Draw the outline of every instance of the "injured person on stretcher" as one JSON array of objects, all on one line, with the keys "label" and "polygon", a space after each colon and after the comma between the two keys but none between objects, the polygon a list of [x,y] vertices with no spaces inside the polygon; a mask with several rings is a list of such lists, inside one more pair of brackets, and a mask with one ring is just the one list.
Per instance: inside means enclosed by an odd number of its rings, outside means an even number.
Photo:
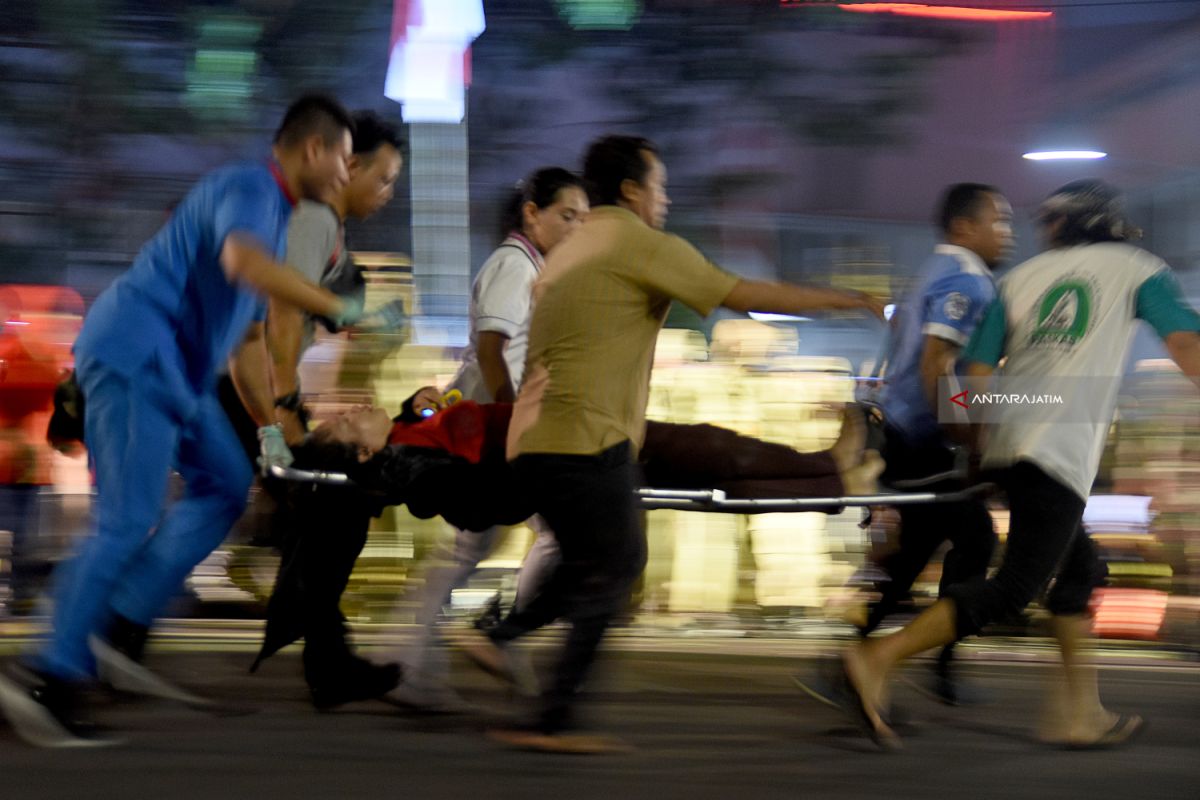
[{"label": "injured person on stretcher", "polygon": [[[310,433],[304,445],[294,449],[297,467],[347,473],[353,486],[296,486],[291,493],[291,523],[283,545],[283,558],[269,605],[263,645],[255,665],[298,638],[305,638],[304,669],[316,705],[322,708],[383,695],[395,685],[396,672],[369,664],[351,653],[339,604],[355,561],[365,544],[369,520],[386,506],[404,504],[415,517],[440,516],[457,528],[475,531],[523,522],[533,515],[532,503],[510,469],[504,454],[512,405],[462,402],[443,407],[439,391],[427,386],[405,401],[401,415],[394,418],[381,408],[357,407],[327,420]],[[735,498],[839,497],[874,493],[884,464],[877,451],[864,449],[868,432],[861,412],[847,408],[839,437],[828,450],[806,453],[707,424],[685,425],[648,421],[639,459],[647,487],[677,489],[718,489]],[[835,505],[821,511],[838,512]]]},{"label": "injured person on stretcher", "polygon": [[[505,447],[512,407],[509,403],[480,404],[468,401],[442,407],[438,391],[426,386],[406,401],[402,413],[394,419],[382,408],[360,406],[329,419],[312,432],[297,453],[300,464],[347,473],[359,487],[386,498],[388,504],[407,504],[417,517],[441,515],[451,523],[474,531],[495,524],[515,524],[532,516],[520,488],[507,473]],[[806,453],[707,424],[677,424],[648,421],[639,456],[645,486],[668,489],[719,489],[734,498],[836,497],[874,493],[884,464],[876,450],[864,450],[867,428],[861,414],[851,409],[845,416],[839,437],[828,450]],[[474,499],[471,509],[454,508],[465,496]]]}]

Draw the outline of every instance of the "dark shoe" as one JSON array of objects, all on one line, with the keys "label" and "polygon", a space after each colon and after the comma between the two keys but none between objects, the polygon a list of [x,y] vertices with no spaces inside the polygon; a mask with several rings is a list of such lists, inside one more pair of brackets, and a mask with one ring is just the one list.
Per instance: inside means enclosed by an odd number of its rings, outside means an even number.
[{"label": "dark shoe", "polygon": [[113,614],[111,619],[102,636],[107,643],[134,662],[141,663],[144,659],[144,654],[149,632],[148,626],[142,625],[117,614]]},{"label": "dark shoe", "polygon": [[945,705],[959,707],[985,705],[988,701],[987,695],[976,686],[962,679],[960,672],[952,661],[939,659],[930,668],[930,673],[924,681],[905,678],[905,682],[919,693]]},{"label": "dark shoe", "polygon": [[0,674],[0,709],[21,738],[32,745],[48,748],[73,748],[111,746],[120,742],[100,736],[100,729],[83,715],[83,687],[19,665],[14,665],[4,674]]},{"label": "dark shoe", "polygon": [[483,612],[475,620],[473,625],[476,630],[487,632],[492,630],[499,624],[503,617],[501,606],[501,601],[500,594],[498,593],[491,597],[485,605]]},{"label": "dark shoe", "polygon": [[402,667],[397,663],[378,664],[353,656],[341,668],[322,677],[319,682],[310,682],[310,691],[313,704],[318,710],[327,711],[347,703],[381,698],[398,686],[402,677]]},{"label": "dark shoe", "polygon": [[958,706],[961,702],[960,698],[959,683],[954,670],[949,663],[936,662],[933,668],[932,681],[932,692],[939,701],[950,706]]}]

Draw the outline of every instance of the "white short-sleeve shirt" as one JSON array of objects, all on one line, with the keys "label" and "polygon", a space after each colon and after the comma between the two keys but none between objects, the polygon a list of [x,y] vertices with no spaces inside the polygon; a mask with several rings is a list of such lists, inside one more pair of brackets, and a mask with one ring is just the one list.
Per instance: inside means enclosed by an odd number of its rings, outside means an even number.
[{"label": "white short-sleeve shirt", "polygon": [[[1036,415],[1017,403],[992,407],[984,419],[992,424],[982,458],[986,467],[1004,467],[1026,459],[1086,499],[1096,475],[1117,402],[1121,378],[1139,314],[1138,294],[1147,281],[1169,270],[1165,262],[1150,253],[1125,243],[1107,242],[1049,250],[1012,269],[999,283],[997,325],[982,324],[963,358],[973,360],[978,347],[989,337],[1002,337],[1008,392],[1035,394],[1061,392],[1063,401],[1036,405]],[[1180,329],[1195,330],[1195,315],[1182,308]]]}]

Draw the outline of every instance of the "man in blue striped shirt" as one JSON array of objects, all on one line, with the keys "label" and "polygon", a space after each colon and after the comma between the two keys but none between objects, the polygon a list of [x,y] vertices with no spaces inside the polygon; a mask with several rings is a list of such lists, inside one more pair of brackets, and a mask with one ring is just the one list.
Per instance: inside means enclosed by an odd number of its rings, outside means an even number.
[{"label": "man in blue striped shirt", "polygon": [[[898,308],[895,318],[882,399],[886,439],[882,455],[887,465],[883,478],[884,483],[921,479],[954,469],[955,454],[936,417],[938,379],[947,373],[996,294],[992,273],[1012,247],[1011,206],[994,187],[976,183],[961,183],[949,187],[941,201],[937,220],[944,238],[921,269],[915,286]],[[878,584],[878,599],[872,603],[862,633],[868,635],[909,596],[912,585],[941,545],[949,540],[952,546],[944,557],[940,589],[985,573],[997,542],[990,516],[981,499],[901,508],[898,548],[878,562],[887,577]],[[954,706],[963,699],[952,673],[952,647],[948,645],[935,664],[933,691],[940,700]]]}]

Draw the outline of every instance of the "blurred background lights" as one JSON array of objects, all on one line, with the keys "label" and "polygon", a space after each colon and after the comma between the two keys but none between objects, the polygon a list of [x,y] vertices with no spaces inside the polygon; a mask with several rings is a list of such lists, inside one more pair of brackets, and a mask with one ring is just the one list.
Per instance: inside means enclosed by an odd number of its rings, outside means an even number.
[{"label": "blurred background lights", "polygon": [[555,0],[560,14],[572,28],[583,30],[628,30],[640,17],[642,6],[641,0]]},{"label": "blurred background lights", "polygon": [[486,24],[482,0],[394,0],[392,47],[385,82],[384,96],[401,103],[403,118],[408,122],[460,123],[465,115],[465,88],[470,82],[470,45],[485,30]]},{"label": "blurred background lights", "polygon": [[255,50],[262,32],[262,24],[251,20],[234,17],[218,17],[204,20],[198,27],[198,42],[194,57],[186,72],[186,103],[195,114],[212,119],[237,119],[248,113],[258,70],[259,58]]},{"label": "blurred background lights", "polygon": [[886,13],[907,16],[949,20],[988,22],[1030,21],[1053,18],[1053,12],[1045,10],[1020,10],[958,6],[935,5],[918,3],[874,2],[861,3],[845,3],[837,5],[840,10],[861,13]]}]

